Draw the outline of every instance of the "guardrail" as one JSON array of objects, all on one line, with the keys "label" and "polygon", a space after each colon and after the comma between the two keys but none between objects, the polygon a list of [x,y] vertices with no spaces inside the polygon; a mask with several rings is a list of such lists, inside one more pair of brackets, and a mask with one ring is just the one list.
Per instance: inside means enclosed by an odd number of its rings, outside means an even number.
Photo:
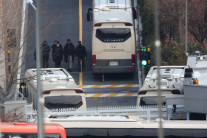
[{"label": "guardrail", "polygon": [[[149,120],[154,120],[159,117],[158,110],[158,106],[154,105],[156,106],[119,106],[99,107],[95,107],[83,109],[71,108],[62,108],[54,109],[47,111],[44,112],[44,117],[47,118],[72,118],[75,116],[83,116],[91,118],[93,116],[99,117],[104,116],[123,116],[127,117],[131,116],[135,116],[142,119]],[[36,122],[37,112],[38,111],[32,110],[33,103],[28,104],[25,100],[21,100],[23,101],[10,101],[6,103],[4,103],[5,107],[5,115],[8,116],[8,112],[12,114],[13,112],[17,112],[15,116],[20,116],[22,120],[26,120],[28,122]],[[162,113],[163,119],[167,120],[169,115],[168,115],[167,111],[168,111],[166,106],[162,106]]]},{"label": "guardrail", "polygon": [[[45,116],[48,117],[58,117],[56,118],[63,116],[85,116],[95,116],[93,115],[100,116],[110,116],[114,115],[127,116],[135,116],[148,120],[154,120],[159,117],[158,114],[158,106],[115,106],[111,107],[102,107],[88,108],[83,110],[78,110],[74,108],[55,109],[54,109],[49,112],[45,112]],[[162,113],[163,119],[167,119],[167,111],[166,106],[162,106]]]}]

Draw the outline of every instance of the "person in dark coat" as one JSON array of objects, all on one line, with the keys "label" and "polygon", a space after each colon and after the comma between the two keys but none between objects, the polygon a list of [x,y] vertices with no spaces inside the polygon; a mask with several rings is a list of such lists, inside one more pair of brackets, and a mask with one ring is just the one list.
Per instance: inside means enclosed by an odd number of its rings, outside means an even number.
[{"label": "person in dark coat", "polygon": [[[49,66],[49,59],[50,47],[47,42],[48,41],[44,40],[41,46],[40,51],[41,49],[41,56],[42,60],[41,64],[42,62],[42,67],[44,68],[48,68]],[[36,61],[36,51],[34,51],[34,56]]]},{"label": "person in dark coat", "polygon": [[63,49],[61,44],[59,43],[61,42],[57,42],[57,45],[54,46],[52,52],[53,60],[55,63],[55,67],[61,67],[61,64],[63,56]]},{"label": "person in dark coat", "polygon": [[53,45],[51,46],[52,50],[54,49],[57,44],[57,42],[59,41],[55,40]]},{"label": "person in dark coat", "polygon": [[56,46],[58,41],[56,40],[55,40],[53,45],[51,46],[52,50],[52,58],[55,63],[54,58],[53,55],[54,57],[53,53],[54,49]]},{"label": "person in dark coat", "polygon": [[68,65],[68,70],[71,71],[72,71],[72,64],[74,63],[75,49],[74,45],[72,44],[70,39],[68,39],[66,45],[64,47],[64,59],[65,61]]},{"label": "person in dark coat", "polygon": [[78,46],[76,48],[76,55],[78,59],[78,64],[79,70],[80,72],[84,71],[85,67],[85,62],[87,55],[86,49],[81,43],[81,41],[78,41]]}]

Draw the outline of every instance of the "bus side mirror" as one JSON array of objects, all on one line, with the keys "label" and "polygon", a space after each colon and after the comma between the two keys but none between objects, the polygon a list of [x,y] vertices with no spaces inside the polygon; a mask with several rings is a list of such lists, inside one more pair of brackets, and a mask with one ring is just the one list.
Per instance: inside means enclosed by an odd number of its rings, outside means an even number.
[{"label": "bus side mirror", "polygon": [[132,11],[133,15],[133,19],[137,19],[137,15],[136,10],[133,6]]},{"label": "bus side mirror", "polygon": [[187,78],[192,78],[193,70],[193,69],[189,67],[190,68],[186,68],[185,71],[185,73],[184,77]]},{"label": "bus side mirror", "polygon": [[89,8],[87,14],[87,21],[91,21],[92,17],[92,8]]}]

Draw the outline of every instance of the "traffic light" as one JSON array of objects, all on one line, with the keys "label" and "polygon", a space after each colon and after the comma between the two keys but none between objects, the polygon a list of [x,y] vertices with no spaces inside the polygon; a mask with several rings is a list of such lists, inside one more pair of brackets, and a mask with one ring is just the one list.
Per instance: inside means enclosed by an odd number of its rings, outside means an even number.
[{"label": "traffic light", "polygon": [[142,66],[146,66],[146,65],[150,64],[150,47],[142,47],[140,53],[141,64]]}]

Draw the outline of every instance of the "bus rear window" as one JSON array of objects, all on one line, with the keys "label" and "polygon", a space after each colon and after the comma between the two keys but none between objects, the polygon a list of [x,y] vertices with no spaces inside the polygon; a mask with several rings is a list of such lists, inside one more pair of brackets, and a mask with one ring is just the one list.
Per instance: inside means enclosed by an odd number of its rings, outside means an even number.
[{"label": "bus rear window", "polygon": [[101,29],[97,29],[96,32],[96,37],[103,42],[123,42],[127,40],[127,39],[131,37],[131,33],[130,28],[103,28]]},{"label": "bus rear window", "polygon": [[45,97],[45,104],[44,102],[45,107],[49,108],[47,109],[60,108],[78,108],[83,104],[82,101],[82,96],[77,95],[73,95],[72,97],[72,95],[68,96],[64,95],[65,96],[51,96]]}]

